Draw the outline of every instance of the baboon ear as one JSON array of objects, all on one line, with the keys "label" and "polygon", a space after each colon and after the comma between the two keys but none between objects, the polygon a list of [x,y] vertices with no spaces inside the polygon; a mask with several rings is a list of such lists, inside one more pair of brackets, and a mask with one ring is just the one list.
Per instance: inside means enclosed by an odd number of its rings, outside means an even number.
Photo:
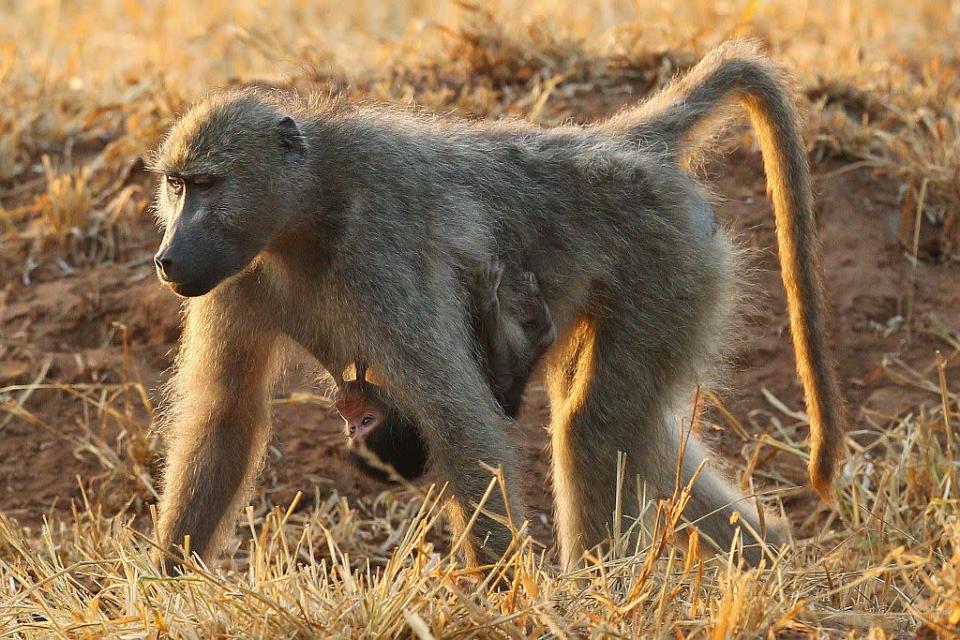
[{"label": "baboon ear", "polygon": [[306,143],[298,125],[291,116],[284,116],[277,124],[279,139],[281,147],[302,156],[306,151]]}]

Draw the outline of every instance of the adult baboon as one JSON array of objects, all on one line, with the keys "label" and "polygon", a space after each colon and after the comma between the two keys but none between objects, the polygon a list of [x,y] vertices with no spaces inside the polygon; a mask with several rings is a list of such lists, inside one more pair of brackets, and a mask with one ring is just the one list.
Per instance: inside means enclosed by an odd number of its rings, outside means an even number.
[{"label": "adult baboon", "polygon": [[[496,401],[508,418],[515,418],[520,408],[523,391],[536,364],[555,339],[555,330],[550,312],[542,298],[534,274],[527,272],[517,279],[509,278],[507,286],[501,287],[506,272],[497,258],[474,274],[470,288],[471,316],[474,333],[476,355]],[[384,396],[365,363],[355,363],[353,379],[340,384],[335,404],[344,420],[350,446],[348,458],[357,468],[375,479],[387,481],[398,475],[408,481],[420,477],[426,469],[428,449],[419,428],[411,417],[403,414]]]},{"label": "adult baboon", "polygon": [[[282,344],[289,338],[306,347],[329,372],[342,372],[350,362],[376,362],[382,369],[385,393],[423,428],[433,466],[450,487],[452,520],[460,526],[490,480],[480,462],[503,468],[514,522],[523,520],[508,419],[497,404],[473,353],[466,275],[497,254],[511,272],[534,272],[557,327],[558,340],[545,357],[558,533],[564,564],[576,564],[583,549],[605,540],[616,502],[617,452],[627,453],[626,478],[639,477],[651,496],[672,491],[680,441],[676,418],[695,384],[708,380],[736,292],[735,256],[726,234],[713,230],[712,212],[704,190],[678,163],[729,101],[745,105],[758,134],[772,196],[792,333],[812,430],[811,480],[826,497],[842,443],[842,406],[825,342],[824,315],[808,171],[794,108],[778,70],[746,43],[723,46],[651,101],[594,126],[542,130],[528,123],[463,123],[254,91],[222,93],[200,101],[172,128],[152,163],[161,180],[157,211],[167,230],[155,261],[162,281],[186,298],[184,335],[167,407],[168,460],[160,509],[160,539],[169,546],[190,533],[193,550],[207,557],[216,549],[258,468],[269,433],[268,398]],[[685,514],[723,549],[730,545],[732,513],[760,531],[756,508],[708,467],[698,476]],[[476,520],[469,553],[493,558],[507,547],[510,532],[490,514]],[[684,449],[680,479],[692,479],[707,453],[694,441]],[[638,483],[623,486],[625,516],[636,513]],[[486,508],[501,515],[508,506],[496,491]]]}]

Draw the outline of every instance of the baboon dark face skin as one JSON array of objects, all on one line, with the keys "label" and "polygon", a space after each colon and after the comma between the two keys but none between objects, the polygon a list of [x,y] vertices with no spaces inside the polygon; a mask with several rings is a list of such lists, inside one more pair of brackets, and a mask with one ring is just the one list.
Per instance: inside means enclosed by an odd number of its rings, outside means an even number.
[{"label": "baboon dark face skin", "polygon": [[170,210],[178,212],[167,227],[155,259],[156,270],[161,281],[180,296],[191,297],[205,294],[222,281],[244,269],[262,249],[254,239],[230,227],[225,220],[226,212],[221,213],[221,203],[228,198],[224,192],[229,187],[223,178],[211,175],[185,176],[169,174],[163,176],[162,196]]},{"label": "baboon dark face skin", "polygon": [[[194,119],[186,118],[179,123],[158,153],[163,162],[154,164],[153,170],[160,174],[157,202],[157,216],[165,231],[155,261],[158,278],[179,296],[193,297],[205,294],[221,282],[245,269],[269,243],[280,229],[289,230],[296,213],[295,193],[303,172],[301,167],[306,147],[297,125],[292,118],[260,110],[266,134],[253,141],[223,129],[205,131]],[[208,149],[222,150],[224,145],[251,147],[251,152],[235,156],[227,163],[220,154],[208,153]],[[190,145],[184,145],[177,129],[198,129]],[[286,175],[283,186],[273,173],[280,166]]]}]

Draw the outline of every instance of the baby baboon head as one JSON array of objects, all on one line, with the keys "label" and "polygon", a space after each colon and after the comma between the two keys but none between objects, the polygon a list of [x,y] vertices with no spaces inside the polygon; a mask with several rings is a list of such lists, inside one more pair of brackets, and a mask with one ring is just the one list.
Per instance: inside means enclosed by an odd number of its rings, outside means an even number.
[{"label": "baby baboon head", "polygon": [[279,232],[292,224],[304,181],[307,146],[297,121],[252,91],[214,96],[195,105],[171,130],[152,161],[152,169],[160,175],[156,208],[158,218],[165,231],[155,262],[159,278],[180,296],[197,296],[205,294],[225,279],[244,270]]}]

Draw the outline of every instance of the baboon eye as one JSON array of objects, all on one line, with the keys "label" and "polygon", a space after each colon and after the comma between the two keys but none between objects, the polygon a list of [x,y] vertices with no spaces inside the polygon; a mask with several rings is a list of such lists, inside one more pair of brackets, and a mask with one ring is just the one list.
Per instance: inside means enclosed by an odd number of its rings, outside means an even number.
[{"label": "baboon eye", "polygon": [[374,416],[369,414],[368,414],[363,417],[363,418],[361,422],[361,426],[367,427],[368,426],[374,421]]},{"label": "baboon eye", "polygon": [[207,174],[202,174],[193,177],[191,180],[191,184],[199,190],[205,190],[210,188],[216,180],[215,176]]},{"label": "baboon eye", "polygon": [[184,183],[183,179],[177,176],[168,175],[166,178],[167,185],[170,190],[175,194],[179,195],[183,191]]}]

